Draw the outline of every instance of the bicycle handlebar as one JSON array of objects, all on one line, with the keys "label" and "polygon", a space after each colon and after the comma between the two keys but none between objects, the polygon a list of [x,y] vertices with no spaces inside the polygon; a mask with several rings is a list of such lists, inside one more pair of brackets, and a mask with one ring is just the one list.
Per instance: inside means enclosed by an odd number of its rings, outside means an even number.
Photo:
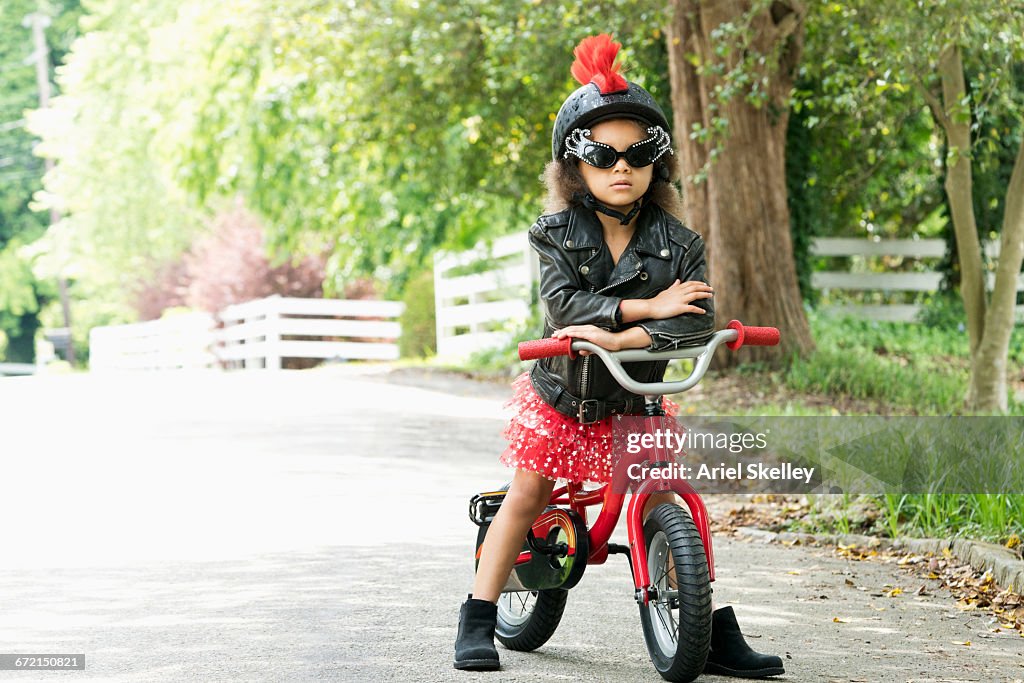
[{"label": "bicycle handlebar", "polygon": [[[704,346],[683,347],[660,352],[633,349],[611,352],[587,341],[565,338],[561,339],[551,338],[521,342],[518,346],[520,360],[524,361],[566,355],[574,359],[578,351],[588,351],[601,358],[612,375],[628,392],[651,396],[678,393],[692,388],[704,375],[715,350],[723,343],[733,351],[744,345],[771,346],[779,344],[780,334],[778,328],[768,327],[746,326],[736,320],[732,320],[725,329],[717,331]],[[623,369],[622,362],[681,359],[682,358],[697,358],[694,369],[685,380],[670,382],[643,383],[633,380]]]}]

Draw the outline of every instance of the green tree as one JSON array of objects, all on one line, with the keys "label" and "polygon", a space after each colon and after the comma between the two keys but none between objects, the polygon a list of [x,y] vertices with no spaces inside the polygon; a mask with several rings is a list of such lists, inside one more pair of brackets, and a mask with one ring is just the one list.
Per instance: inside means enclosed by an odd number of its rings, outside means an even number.
[{"label": "green tree", "polygon": [[44,151],[59,161],[39,199],[68,216],[41,247],[52,272],[64,266],[78,270],[79,290],[125,292],[184,248],[206,216],[238,192],[265,218],[272,248],[282,257],[332,251],[326,291],[339,292],[354,275],[373,272],[396,293],[439,245],[468,246],[484,235],[522,228],[539,212],[542,187],[537,178],[549,154],[550,117],[574,86],[568,74],[572,47],[581,37],[605,27],[605,11],[625,17],[618,35],[654,69],[631,71],[631,77],[666,95],[663,72],[664,50],[654,12],[621,0],[606,1],[583,10],[505,2],[333,3],[305,0],[286,4],[256,0],[131,3],[124,0],[94,0],[81,26],[88,32],[75,43],[59,78],[66,97],[55,99],[53,110],[31,122],[45,137]]},{"label": "green tree", "polygon": [[208,62],[213,65],[211,82],[202,102],[187,173],[188,185],[201,195],[226,189],[242,190],[270,222],[276,244],[291,251],[334,244],[333,289],[358,272],[374,272],[400,289],[406,273],[420,269],[427,255],[437,246],[468,246],[486,234],[498,234],[527,225],[539,211],[542,191],[538,176],[549,156],[550,123],[561,101],[575,86],[568,73],[572,47],[586,34],[607,29],[606,16],[617,16],[616,35],[652,68],[629,73],[667,100],[659,14],[646,3],[616,1],[566,8],[551,3],[396,1],[325,8],[320,2],[297,2],[271,12],[258,0],[226,4],[226,12],[242,18],[243,29],[224,27],[209,44]]},{"label": "green tree", "polygon": [[[795,74],[802,56],[805,7],[798,1],[733,0],[712,2],[701,0],[673,0],[668,39],[676,138],[680,146],[689,221],[703,231],[708,247],[709,274],[716,287],[716,310],[724,319],[737,318],[752,324],[771,324],[784,330],[780,346],[752,348],[748,353],[751,357],[773,361],[812,350],[813,344],[799,289],[790,228],[791,223],[787,195],[785,151],[788,119]],[[735,358],[721,357],[720,363],[735,363]]]},{"label": "green tree", "polygon": [[45,178],[45,192],[37,194],[39,208],[56,207],[64,217],[40,242],[37,271],[49,276],[64,271],[80,281],[77,300],[97,295],[124,307],[138,289],[139,282],[185,248],[201,223],[177,177],[180,172],[177,154],[190,119],[189,74],[196,67],[193,23],[185,7],[172,1],[136,3],[125,0],[97,0],[88,4],[89,13],[81,19],[83,35],[73,43],[57,78],[62,94],[54,98],[50,110],[32,112],[29,129],[44,137],[38,152],[57,160],[57,167]]},{"label": "green tree", "polygon": [[[869,75],[862,88],[850,90],[849,96],[883,95],[891,89],[914,92],[930,110],[946,145],[944,186],[954,228],[971,355],[971,377],[966,405],[980,411],[1007,410],[1007,349],[1014,322],[1017,282],[1024,256],[1024,146],[1019,143],[1024,114],[1021,93],[1014,88],[1014,66],[1024,60],[1024,13],[1018,6],[994,0],[983,2],[948,0],[923,4],[906,0],[881,4],[865,2],[822,2],[820,16],[831,35],[846,39],[833,41],[834,62],[850,81]],[[990,295],[986,290],[986,272],[980,245],[973,169],[998,149],[997,141],[1008,137],[1017,141],[1014,165],[1004,192],[999,258]],[[843,58],[851,49],[859,57],[854,64]]]},{"label": "green tree", "polygon": [[45,35],[50,59],[45,68],[51,75],[77,33],[77,21],[82,12],[77,0],[58,2],[40,2],[36,0],[10,0],[0,5],[0,284],[0,327],[9,341],[4,355],[8,361],[33,363],[35,335],[41,325],[39,314],[53,296],[54,282],[36,279],[23,248],[40,237],[48,225],[48,217],[31,209],[31,198],[41,187],[43,164],[33,153],[36,140],[26,127],[26,111],[38,107],[39,95],[36,72],[36,55],[32,32],[27,20],[31,13],[44,13],[51,23]]}]

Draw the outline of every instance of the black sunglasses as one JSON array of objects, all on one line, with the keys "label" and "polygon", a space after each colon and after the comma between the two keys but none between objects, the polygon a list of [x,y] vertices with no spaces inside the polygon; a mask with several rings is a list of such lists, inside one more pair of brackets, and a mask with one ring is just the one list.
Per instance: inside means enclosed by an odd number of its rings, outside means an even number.
[{"label": "black sunglasses", "polygon": [[672,153],[669,135],[659,125],[646,128],[651,137],[633,144],[621,152],[607,144],[589,139],[590,129],[574,129],[566,139],[566,158],[571,154],[592,166],[605,169],[613,167],[620,158],[624,158],[631,167],[638,168],[647,166],[658,160],[665,152]]}]

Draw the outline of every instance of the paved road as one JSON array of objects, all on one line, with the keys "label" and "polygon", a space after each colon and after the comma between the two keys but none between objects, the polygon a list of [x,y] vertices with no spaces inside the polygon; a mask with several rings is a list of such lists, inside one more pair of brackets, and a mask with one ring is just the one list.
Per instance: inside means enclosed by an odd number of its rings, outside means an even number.
[{"label": "paved road", "polygon": [[[552,642],[533,654],[502,651],[503,674],[467,674],[450,668],[458,605],[470,584],[473,528],[464,515],[469,494],[504,480],[507,471],[498,464],[504,390],[464,382],[331,369],[292,373],[38,377],[0,380],[1,521],[4,542],[0,557],[0,653],[85,652],[86,671],[50,673],[0,672],[1,680],[148,681],[659,681],[646,655],[625,560],[619,556],[587,571]],[[723,539],[718,544],[717,600],[733,602],[756,647],[787,656],[787,681],[1012,681],[1024,678],[1024,638],[993,633],[982,615],[960,612],[945,595],[913,596],[918,584],[882,565],[837,559],[827,550],[761,545]],[[907,590],[895,599],[870,597],[887,584]]]}]

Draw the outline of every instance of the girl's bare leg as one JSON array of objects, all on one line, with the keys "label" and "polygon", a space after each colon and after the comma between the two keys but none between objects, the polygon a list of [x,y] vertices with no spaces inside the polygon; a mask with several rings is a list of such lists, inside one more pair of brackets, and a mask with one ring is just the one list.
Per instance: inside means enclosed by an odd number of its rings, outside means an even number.
[{"label": "girl's bare leg", "polygon": [[516,468],[509,490],[491,524],[484,541],[476,573],[472,596],[477,599],[495,602],[507,580],[530,527],[549,502],[555,482],[539,474]]}]

